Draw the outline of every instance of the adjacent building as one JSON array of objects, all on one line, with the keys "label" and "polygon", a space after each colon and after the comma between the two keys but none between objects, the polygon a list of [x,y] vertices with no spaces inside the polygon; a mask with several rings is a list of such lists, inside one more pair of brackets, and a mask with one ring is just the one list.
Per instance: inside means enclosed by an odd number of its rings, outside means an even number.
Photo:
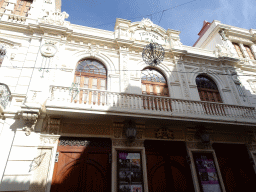
[{"label": "adjacent building", "polygon": [[[136,22],[117,18],[113,31],[109,31],[73,24],[65,20],[69,15],[61,10],[61,0],[1,0],[0,5],[0,53],[1,57],[0,76],[0,191],[65,191],[162,192],[171,191],[220,192],[251,191],[256,180],[255,170],[256,152],[255,128],[256,118],[255,108],[256,104],[256,30],[249,30],[223,24],[219,21],[205,22],[193,47],[182,45],[178,31],[170,29],[166,30],[147,19]],[[147,59],[155,53],[143,54],[144,47],[153,42],[163,47],[164,59],[159,65],[149,65],[144,62],[142,55]]]}]

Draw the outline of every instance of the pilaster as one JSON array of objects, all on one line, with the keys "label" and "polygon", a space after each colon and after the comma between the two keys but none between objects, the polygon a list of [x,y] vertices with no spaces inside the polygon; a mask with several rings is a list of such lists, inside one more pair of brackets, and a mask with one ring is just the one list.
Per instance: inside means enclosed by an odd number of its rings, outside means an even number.
[{"label": "pilaster", "polygon": [[246,59],[250,59],[250,58],[243,44],[241,43],[239,43],[240,48],[242,52]]},{"label": "pilaster", "polygon": [[129,84],[130,79],[130,75],[128,63],[129,63],[129,49],[127,45],[119,45],[119,60],[120,78],[120,91],[123,92],[129,93],[129,88],[130,82]]},{"label": "pilaster", "polygon": [[189,88],[188,81],[184,65],[183,60],[183,56],[181,55],[177,56],[175,56],[175,62],[178,75],[181,86],[182,91],[183,95],[183,98],[186,99],[190,99],[190,93]]}]

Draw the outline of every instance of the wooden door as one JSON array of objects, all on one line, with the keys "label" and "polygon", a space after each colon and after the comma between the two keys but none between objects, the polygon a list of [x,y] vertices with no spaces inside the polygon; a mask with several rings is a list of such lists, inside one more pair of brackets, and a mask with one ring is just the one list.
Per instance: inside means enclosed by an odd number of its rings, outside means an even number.
[{"label": "wooden door", "polygon": [[255,172],[253,166],[250,162],[248,153],[245,145],[239,144],[219,144],[215,143],[214,145],[213,143],[213,148],[215,149],[216,155],[220,169],[223,180],[225,186],[226,192],[232,192],[251,191],[255,191],[251,189],[253,189],[256,181],[256,177]]},{"label": "wooden door", "polygon": [[145,141],[146,156],[147,162],[147,170],[148,184],[149,192],[168,192],[166,191],[175,192],[193,192],[194,190],[190,168],[186,160],[186,150],[185,143],[181,142],[156,141],[155,141]]},{"label": "wooden door", "polygon": [[59,154],[59,159],[55,164],[52,182],[51,192],[57,192],[62,191],[73,192],[71,191],[78,192],[88,191],[100,192],[111,191],[111,165],[110,161],[111,147],[111,141],[107,139],[87,139],[85,143],[85,139],[69,138],[62,138],[59,143],[59,145],[57,150]]}]

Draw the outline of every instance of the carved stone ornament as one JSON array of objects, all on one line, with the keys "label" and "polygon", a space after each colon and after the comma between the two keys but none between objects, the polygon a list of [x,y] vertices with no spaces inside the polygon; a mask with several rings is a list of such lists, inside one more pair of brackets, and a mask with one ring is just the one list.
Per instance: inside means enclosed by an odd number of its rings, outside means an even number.
[{"label": "carved stone ornament", "polygon": [[112,140],[112,142],[113,146],[120,147],[144,147],[144,141],[140,140],[135,140],[135,141],[131,143],[124,139],[116,139]]},{"label": "carved stone ornament", "polygon": [[60,119],[58,118],[49,118],[48,121],[48,125],[47,132],[50,134],[57,134],[59,133],[60,125]]},{"label": "carved stone ornament", "polygon": [[212,147],[211,143],[207,143],[197,142],[187,142],[187,147],[190,149],[212,149]]},{"label": "carved stone ornament", "polygon": [[65,12],[60,12],[60,10],[56,10],[58,11],[53,11],[45,12],[46,16],[41,20],[42,23],[53,24],[58,25],[65,26],[69,24],[69,22],[65,21],[69,16],[70,15]]},{"label": "carved stone ornament", "polygon": [[90,141],[84,140],[79,139],[75,140],[61,139],[59,143],[59,146],[86,146],[90,143],[88,142]]},{"label": "carved stone ornament", "polygon": [[40,49],[42,56],[48,57],[52,57],[56,54],[57,50],[57,47],[55,45],[48,43],[43,45],[42,45]]},{"label": "carved stone ornament", "polygon": [[158,30],[155,24],[148,18],[143,18],[140,23],[137,27],[137,29],[144,29],[148,31],[150,30],[153,31],[158,32]]},{"label": "carved stone ornament", "polygon": [[156,131],[156,138],[163,139],[174,139],[174,136],[173,131],[169,130],[171,129],[165,128],[161,128],[157,130]]},{"label": "carved stone ornament", "polygon": [[222,38],[222,40],[226,41],[227,39],[226,34],[225,36],[225,31],[224,30],[220,30],[219,33]]},{"label": "carved stone ornament", "polygon": [[99,52],[99,49],[97,45],[89,45],[88,52],[90,55],[90,56],[95,57],[95,54],[96,56]]},{"label": "carved stone ornament", "polygon": [[34,112],[22,112],[21,117],[22,115],[22,118],[25,122],[25,124],[23,128],[23,131],[25,131],[25,135],[28,136],[32,133],[30,132],[33,131],[35,127],[37,121],[38,115],[38,113]]},{"label": "carved stone ornament", "polygon": [[229,48],[227,48],[227,47],[223,45],[217,44],[216,46],[217,50],[216,55],[220,57],[232,57],[233,55]]},{"label": "carved stone ornament", "polygon": [[40,137],[40,142],[42,145],[47,144],[56,144],[56,143],[58,140],[60,136],[59,135],[55,135],[41,134]]},{"label": "carved stone ornament", "polygon": [[43,2],[50,4],[52,4],[52,0],[46,0]]}]

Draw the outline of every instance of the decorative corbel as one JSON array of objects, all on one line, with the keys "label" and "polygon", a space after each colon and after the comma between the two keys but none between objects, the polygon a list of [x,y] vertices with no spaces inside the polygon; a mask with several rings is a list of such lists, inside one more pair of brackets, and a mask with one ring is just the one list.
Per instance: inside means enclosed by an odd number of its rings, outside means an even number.
[{"label": "decorative corbel", "polygon": [[30,132],[33,131],[35,127],[38,117],[38,113],[36,112],[22,112],[21,114],[22,118],[25,122],[25,125],[22,130],[25,131],[25,135],[28,136],[32,133]]}]

